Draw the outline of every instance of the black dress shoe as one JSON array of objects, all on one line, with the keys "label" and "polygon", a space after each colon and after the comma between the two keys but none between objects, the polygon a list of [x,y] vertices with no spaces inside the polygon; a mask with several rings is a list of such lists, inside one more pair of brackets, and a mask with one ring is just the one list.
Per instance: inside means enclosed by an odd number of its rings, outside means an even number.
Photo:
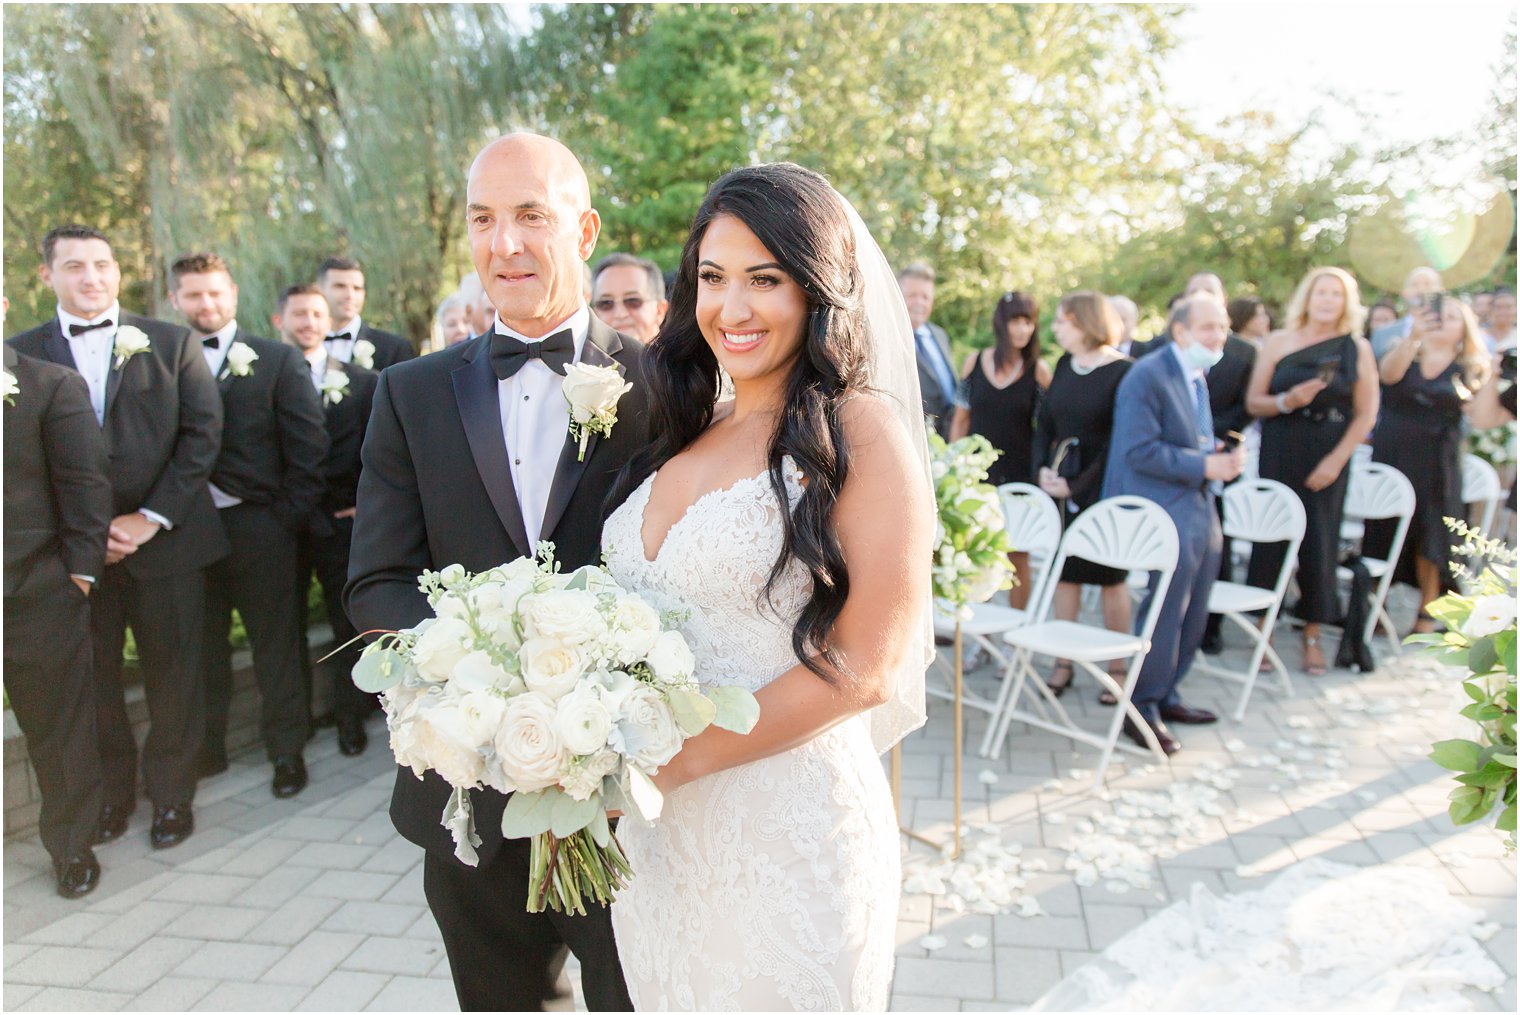
[{"label": "black dress shoe", "polygon": [[[1182,748],[1182,744],[1172,736],[1164,723],[1156,722],[1150,726],[1163,753],[1169,756],[1178,753]],[[1143,733],[1127,715],[1123,722],[1122,731],[1126,736],[1139,746],[1148,751],[1150,746]]]},{"label": "black dress shoe", "polygon": [[188,803],[163,806],[155,806],[150,833],[150,843],[154,849],[164,849],[177,845],[193,834],[194,824],[192,806]]},{"label": "black dress shoe", "polygon": [[99,883],[100,875],[100,867],[92,849],[86,848],[83,852],[60,861],[54,861],[57,891],[60,896],[69,899],[81,898],[94,890]]},{"label": "black dress shoe", "polygon": [[128,818],[132,810],[131,806],[123,806],[106,804],[101,807],[99,818],[99,827],[95,844],[106,844],[119,838],[126,832],[128,825]]},{"label": "black dress shoe", "polygon": [[298,754],[277,757],[274,761],[274,772],[271,788],[273,795],[278,798],[292,797],[302,791],[308,783],[308,777],[303,757]]},{"label": "black dress shoe", "polygon": [[1223,652],[1223,644],[1221,632],[1217,630],[1206,631],[1199,648],[1205,655],[1216,656]]},{"label": "black dress shoe", "polygon": [[1159,710],[1160,717],[1165,721],[1188,725],[1205,725],[1217,722],[1218,718],[1216,714],[1204,709],[1196,708],[1184,705],[1176,706],[1162,706]]},{"label": "black dress shoe", "polygon": [[315,729],[332,727],[337,724],[338,719],[334,711],[329,710],[319,715],[312,716],[309,722],[309,728],[315,730]]},{"label": "black dress shoe", "polygon": [[229,764],[225,750],[203,747],[197,758],[197,778],[202,779],[209,778],[227,771]]},{"label": "black dress shoe", "polygon": [[338,719],[337,723],[339,752],[345,756],[356,756],[362,754],[367,747],[368,739],[364,721],[360,718],[352,716],[345,716]]}]

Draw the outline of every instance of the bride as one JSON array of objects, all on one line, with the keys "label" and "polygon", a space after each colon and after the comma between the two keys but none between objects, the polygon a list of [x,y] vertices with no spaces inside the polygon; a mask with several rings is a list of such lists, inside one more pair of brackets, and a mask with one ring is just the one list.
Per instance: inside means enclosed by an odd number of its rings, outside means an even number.
[{"label": "bride", "polygon": [[[617,946],[634,1005],[641,1010],[885,1010],[889,999],[900,882],[899,833],[879,753],[921,721],[934,518],[909,325],[889,268],[853,210],[818,174],[789,163],[734,170],[714,184],[698,211],[683,252],[666,322],[644,360],[651,402],[651,442],[620,477],[602,539],[607,566],[623,587],[679,614],[703,683],[743,685],[757,694],[761,718],[748,736],[712,728],[691,740],[654,780],[666,796],[664,814],[649,826],[625,819],[618,832],[635,874],[611,910]],[[732,378],[735,399],[714,406],[720,367]]]}]

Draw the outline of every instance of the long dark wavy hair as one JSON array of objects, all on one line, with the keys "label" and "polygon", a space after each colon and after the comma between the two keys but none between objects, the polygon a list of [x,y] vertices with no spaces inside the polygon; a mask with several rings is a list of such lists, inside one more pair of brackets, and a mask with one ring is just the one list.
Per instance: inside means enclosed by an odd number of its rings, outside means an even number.
[{"label": "long dark wavy hair", "polygon": [[[994,309],[992,319],[994,368],[1000,371],[1007,368],[1017,356],[1022,360],[1022,367],[1025,372],[1032,371],[1040,354],[1039,313],[1036,301],[1027,293],[1020,291],[1011,291],[1002,295]],[[1007,332],[1008,323],[1019,316],[1035,324],[1035,330],[1022,349],[1015,349]]]},{"label": "long dark wavy hair", "polygon": [[782,465],[784,455],[791,457],[806,479],[805,489],[793,512],[781,511],[785,539],[761,595],[767,602],[791,561],[800,561],[812,580],[812,595],[792,629],[792,646],[798,660],[830,684],[835,680],[819,661],[839,665],[828,638],[850,592],[848,572],[832,523],[832,512],[848,476],[851,461],[839,409],[850,394],[866,389],[867,340],[861,306],[861,282],[851,225],[832,188],[820,174],[791,163],[775,163],[733,170],[713,184],[696,213],[682,253],[664,324],[645,352],[644,373],[649,389],[649,444],[626,464],[610,494],[610,504],[620,504],[648,476],[691,444],[711,425],[719,381],[718,361],[696,322],[698,253],[706,231],[716,217],[728,214],[745,224],[807,296],[807,313],[801,347],[790,374],[767,454],[769,483],[780,505],[789,503]]}]

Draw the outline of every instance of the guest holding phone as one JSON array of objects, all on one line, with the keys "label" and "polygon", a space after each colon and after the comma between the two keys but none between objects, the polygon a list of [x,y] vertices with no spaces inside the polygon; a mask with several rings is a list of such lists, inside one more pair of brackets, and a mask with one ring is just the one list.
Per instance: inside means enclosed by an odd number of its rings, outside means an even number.
[{"label": "guest holding phone", "polygon": [[[1062,505],[1065,523],[1101,498],[1118,385],[1134,362],[1115,349],[1123,329],[1117,314],[1102,294],[1090,291],[1068,293],[1059,306],[1053,322],[1054,337],[1066,354],[1059,360],[1037,416],[1033,450],[1039,486]],[[1062,571],[1053,602],[1056,619],[1075,620],[1083,584],[1101,585],[1105,625],[1113,631],[1130,630],[1130,602],[1125,572],[1071,557]],[[1048,685],[1058,696],[1069,686],[1073,673],[1071,661],[1059,659]],[[1117,662],[1110,669],[1116,680],[1123,680],[1125,667]],[[1114,699],[1104,691],[1103,703],[1112,704]]]},{"label": "guest holding phone", "polygon": [[[1372,430],[1379,406],[1379,377],[1370,346],[1359,334],[1365,314],[1356,281],[1342,269],[1322,266],[1311,270],[1299,285],[1286,311],[1286,330],[1269,335],[1261,350],[1247,390],[1247,406],[1262,422],[1259,476],[1284,483],[1296,492],[1305,506],[1307,526],[1299,554],[1297,615],[1303,622],[1303,667],[1311,676],[1327,673],[1319,626],[1341,620],[1336,589],[1339,537],[1352,454]],[[1286,544],[1258,544],[1252,556],[1248,582],[1261,587],[1272,587],[1279,572]]]}]

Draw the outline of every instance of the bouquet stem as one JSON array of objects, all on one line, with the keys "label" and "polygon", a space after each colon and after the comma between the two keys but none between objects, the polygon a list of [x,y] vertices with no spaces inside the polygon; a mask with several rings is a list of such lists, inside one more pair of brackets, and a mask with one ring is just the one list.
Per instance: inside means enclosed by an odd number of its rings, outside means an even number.
[{"label": "bouquet stem", "polygon": [[595,905],[610,905],[616,892],[624,888],[631,869],[614,834],[609,837],[607,847],[599,846],[588,829],[583,829],[562,840],[547,832],[532,836],[530,851],[530,874],[527,912],[550,911],[586,916],[588,901]]}]

